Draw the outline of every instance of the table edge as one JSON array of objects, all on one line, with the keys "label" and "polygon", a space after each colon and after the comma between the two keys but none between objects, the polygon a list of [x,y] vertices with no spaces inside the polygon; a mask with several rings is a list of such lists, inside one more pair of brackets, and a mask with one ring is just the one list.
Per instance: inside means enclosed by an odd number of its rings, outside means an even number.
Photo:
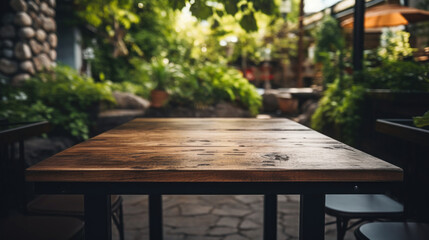
[{"label": "table edge", "polygon": [[92,171],[66,170],[57,171],[35,170],[26,170],[26,180],[30,182],[353,182],[357,181],[374,182],[388,182],[395,181],[399,182],[403,181],[403,171],[399,168],[395,169],[355,170],[346,170],[342,169],[336,170],[280,170],[276,169],[272,170],[224,170],[220,171],[200,170],[152,170],[148,171],[138,170],[96,170]]}]

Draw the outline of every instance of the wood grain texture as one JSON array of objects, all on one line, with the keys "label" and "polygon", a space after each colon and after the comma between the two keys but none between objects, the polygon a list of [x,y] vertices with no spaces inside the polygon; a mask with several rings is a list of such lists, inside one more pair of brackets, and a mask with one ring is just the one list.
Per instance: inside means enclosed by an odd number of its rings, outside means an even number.
[{"label": "wood grain texture", "polygon": [[272,181],[299,182],[330,181],[338,182],[349,181],[402,181],[402,170],[397,167],[334,140],[287,119],[136,119],[66,150],[29,168],[26,173],[28,181],[67,182],[268,182]]}]

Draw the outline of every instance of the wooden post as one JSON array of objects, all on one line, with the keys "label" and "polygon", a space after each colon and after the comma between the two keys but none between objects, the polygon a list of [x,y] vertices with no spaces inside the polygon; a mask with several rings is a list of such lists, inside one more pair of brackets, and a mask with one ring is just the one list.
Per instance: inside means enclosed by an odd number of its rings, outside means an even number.
[{"label": "wooden post", "polygon": [[358,71],[362,70],[363,66],[363,62],[364,40],[364,22],[365,4],[364,0],[355,0],[354,12],[353,39],[353,67],[354,71]]},{"label": "wooden post", "polygon": [[299,23],[299,30],[298,49],[298,60],[297,79],[297,87],[303,87],[303,74],[302,70],[303,60],[303,39],[304,31],[303,27],[304,9],[304,0],[300,0],[300,4]]}]

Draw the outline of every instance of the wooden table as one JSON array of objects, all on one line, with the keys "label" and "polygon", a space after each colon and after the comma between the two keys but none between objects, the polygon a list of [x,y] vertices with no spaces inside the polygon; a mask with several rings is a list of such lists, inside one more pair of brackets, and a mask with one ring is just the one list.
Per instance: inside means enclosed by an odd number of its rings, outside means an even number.
[{"label": "wooden table", "polygon": [[136,119],[123,125],[70,148],[27,169],[26,176],[28,181],[35,182],[37,192],[44,193],[85,194],[85,233],[88,239],[110,239],[110,194],[150,194],[150,239],[162,239],[162,223],[160,198],[161,194],[265,194],[264,227],[264,239],[276,239],[276,215],[277,194],[301,194],[300,223],[300,239],[324,239],[324,193],[376,193],[400,186],[403,178],[402,169],[359,151],[294,122],[284,119]]}]

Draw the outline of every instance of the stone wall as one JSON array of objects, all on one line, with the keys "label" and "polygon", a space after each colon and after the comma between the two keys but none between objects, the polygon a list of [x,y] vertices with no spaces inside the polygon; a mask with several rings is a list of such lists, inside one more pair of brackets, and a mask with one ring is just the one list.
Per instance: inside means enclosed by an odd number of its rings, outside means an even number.
[{"label": "stone wall", "polygon": [[0,22],[0,73],[10,78],[13,85],[18,85],[39,71],[51,68],[55,63],[57,53],[55,49],[58,42],[56,31],[55,12],[56,0],[8,0],[12,11],[2,15]]}]

